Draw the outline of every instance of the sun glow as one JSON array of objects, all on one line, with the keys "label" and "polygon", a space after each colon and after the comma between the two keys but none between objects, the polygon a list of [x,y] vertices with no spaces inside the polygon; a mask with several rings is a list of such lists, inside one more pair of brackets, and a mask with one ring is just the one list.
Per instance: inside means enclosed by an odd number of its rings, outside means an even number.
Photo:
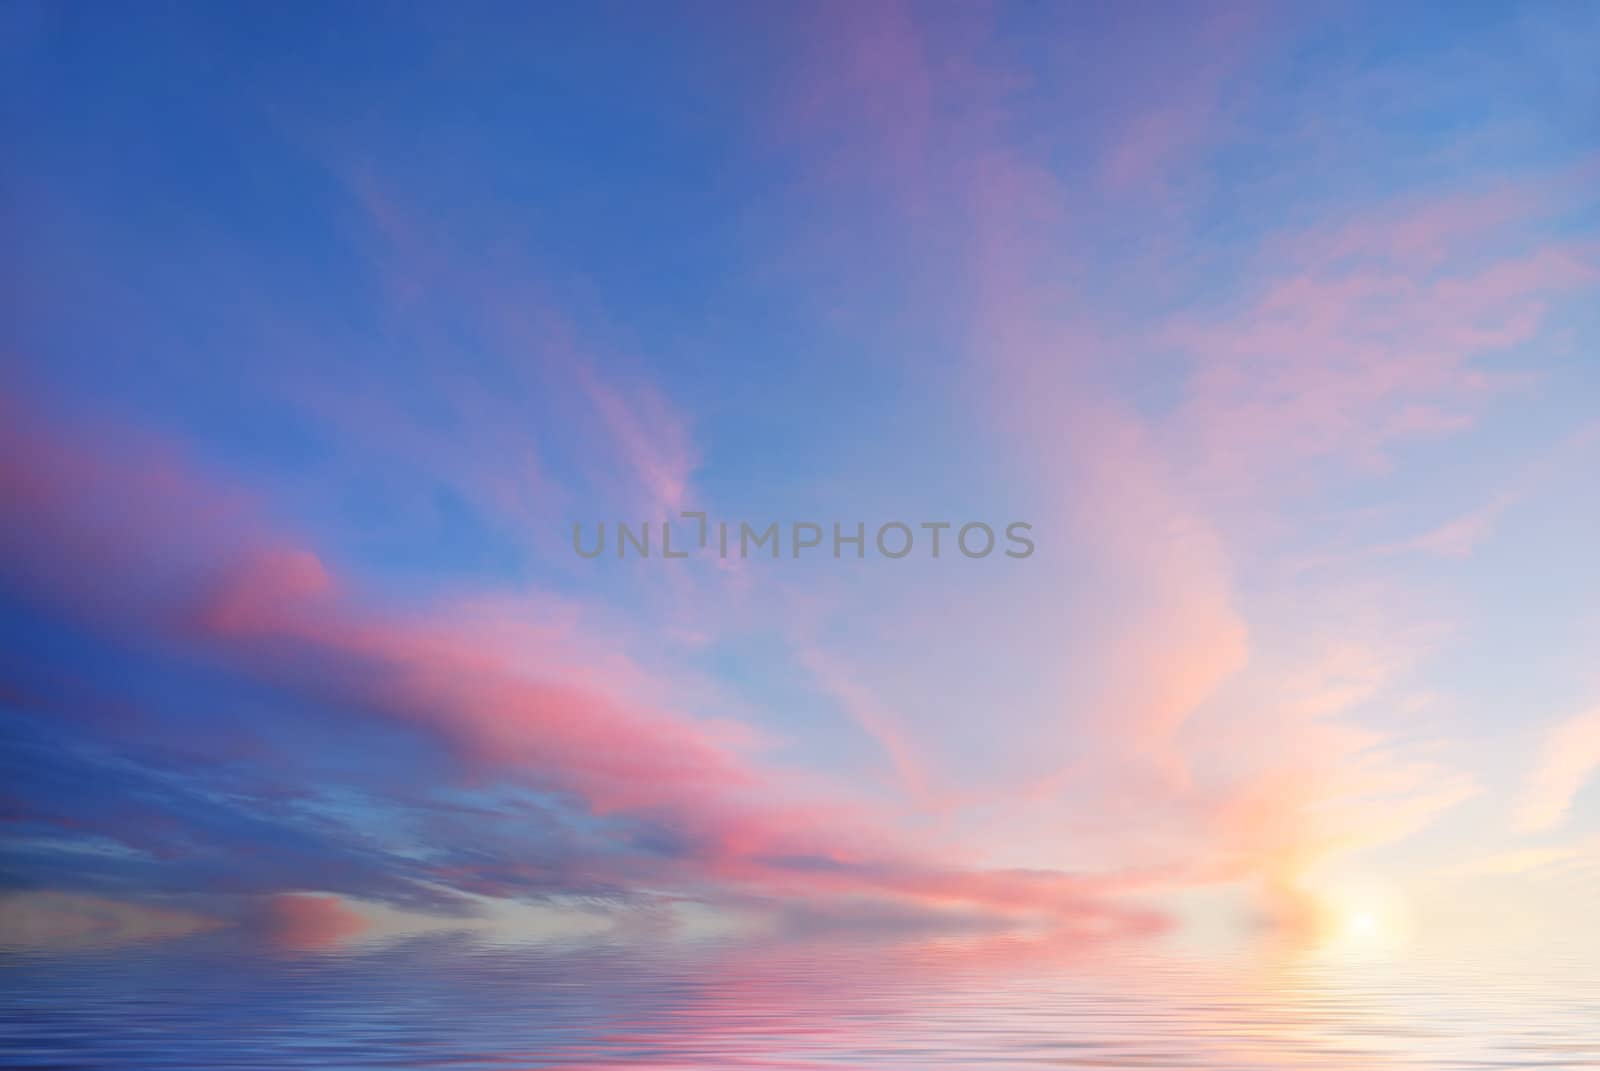
[{"label": "sun glow", "polygon": [[1346,888],[1327,894],[1324,903],[1326,922],[1323,929],[1325,947],[1343,951],[1374,951],[1391,949],[1403,943],[1406,929],[1404,905],[1393,893],[1367,885],[1356,889]]},{"label": "sun glow", "polygon": [[1379,922],[1376,915],[1369,911],[1354,911],[1346,918],[1345,931],[1351,937],[1363,939],[1373,938],[1378,935],[1380,929]]}]

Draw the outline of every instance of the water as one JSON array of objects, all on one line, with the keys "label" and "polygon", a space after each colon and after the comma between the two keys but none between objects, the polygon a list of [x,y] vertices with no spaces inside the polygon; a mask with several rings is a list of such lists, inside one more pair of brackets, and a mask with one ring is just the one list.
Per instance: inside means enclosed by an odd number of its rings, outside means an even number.
[{"label": "water", "polygon": [[1001,941],[866,947],[839,942],[792,945],[493,947],[440,939],[339,954],[269,953],[219,936],[138,949],[6,955],[0,963],[0,1067],[47,1069],[466,1069],[691,1068],[695,1069],[1152,1068],[1171,1069],[1328,1068],[1600,1068],[1600,973],[1591,962],[1513,957],[1491,965],[1416,957],[1348,958],[1277,952],[1205,957],[1152,950]]}]

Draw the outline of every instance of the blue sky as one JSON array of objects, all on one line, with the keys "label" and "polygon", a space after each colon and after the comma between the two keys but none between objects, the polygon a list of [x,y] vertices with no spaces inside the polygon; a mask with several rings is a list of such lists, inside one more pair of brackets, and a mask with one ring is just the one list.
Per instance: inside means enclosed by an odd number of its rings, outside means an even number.
[{"label": "blue sky", "polygon": [[[597,895],[617,920],[668,909],[777,927],[820,899],[866,918],[1144,931],[1186,926],[1179,902],[1219,890],[1237,913],[1315,932],[1359,884],[1420,917],[1431,903],[1549,903],[1574,912],[1600,836],[1589,775],[1600,766],[1593,509],[1600,260],[1594,11],[1584,4],[1228,5],[1182,13],[1090,6],[878,4],[739,9],[728,5],[210,8],[11,5],[4,16],[6,314],[0,334],[0,594],[10,896],[100,898],[133,917],[284,928],[337,937],[469,917],[508,927]],[[573,523],[667,521],[686,509],[733,521],[1032,523],[1033,557],[635,561],[574,555]]]}]

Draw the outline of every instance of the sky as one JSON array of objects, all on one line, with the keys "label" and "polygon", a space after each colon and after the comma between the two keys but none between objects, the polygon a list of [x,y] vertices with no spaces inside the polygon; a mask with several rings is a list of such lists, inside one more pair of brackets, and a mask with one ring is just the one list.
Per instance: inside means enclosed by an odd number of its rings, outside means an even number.
[{"label": "sky", "polygon": [[[0,938],[32,946],[166,938],[232,927],[302,949],[443,929],[534,941],[1001,929],[1116,939],[1207,932],[1322,937],[1351,928],[1599,939],[1586,895],[1600,875],[1600,169],[1600,9],[1583,2],[1275,5],[909,4],[874,4],[6,5],[0,15],[0,272]],[[696,530],[684,513],[781,529],[780,556],[576,554],[573,529],[675,521],[675,542]],[[867,528],[866,553],[790,552],[794,523]],[[969,522],[999,533],[996,552],[968,558],[948,542]],[[918,541],[904,559],[875,552],[871,534],[898,520]],[[1027,523],[1033,553],[1005,555],[1011,523]]]}]

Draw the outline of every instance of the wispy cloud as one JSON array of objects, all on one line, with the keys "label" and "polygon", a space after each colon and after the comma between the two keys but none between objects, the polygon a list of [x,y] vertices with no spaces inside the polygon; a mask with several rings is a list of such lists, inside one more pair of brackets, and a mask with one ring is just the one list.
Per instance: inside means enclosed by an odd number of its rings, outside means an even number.
[{"label": "wispy cloud", "polygon": [[1515,814],[1517,830],[1530,833],[1552,829],[1561,824],[1578,794],[1600,766],[1600,711],[1591,711],[1571,717],[1549,729],[1545,735],[1537,764],[1529,777]]}]

